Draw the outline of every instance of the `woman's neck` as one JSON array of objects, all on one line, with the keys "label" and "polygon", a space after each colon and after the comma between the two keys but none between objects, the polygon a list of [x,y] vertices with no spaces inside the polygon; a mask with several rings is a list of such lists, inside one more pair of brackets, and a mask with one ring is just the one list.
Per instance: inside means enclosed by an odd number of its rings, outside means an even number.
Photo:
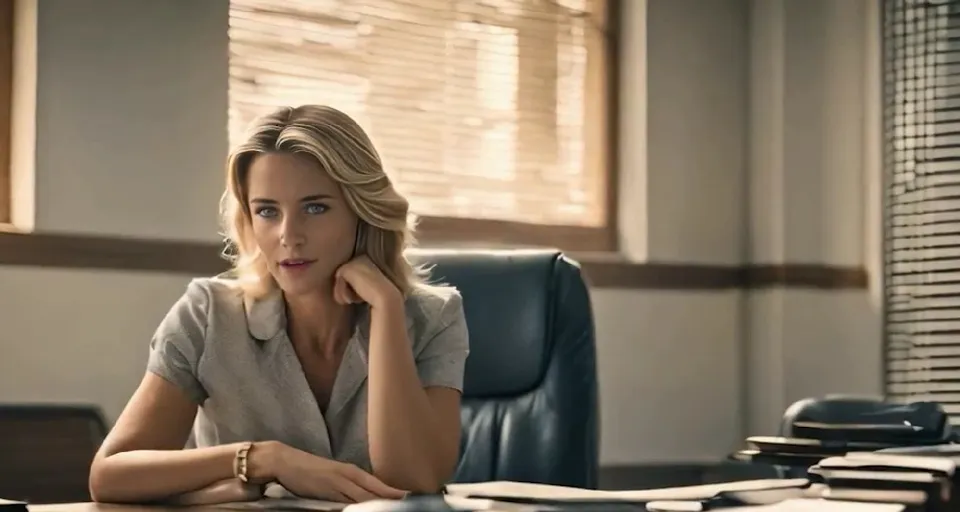
[{"label": "woman's neck", "polygon": [[335,302],[330,294],[316,293],[314,294],[285,297],[288,333],[293,341],[297,345],[327,356],[331,356],[339,353],[352,334],[354,319],[354,308],[348,305],[342,305]]}]

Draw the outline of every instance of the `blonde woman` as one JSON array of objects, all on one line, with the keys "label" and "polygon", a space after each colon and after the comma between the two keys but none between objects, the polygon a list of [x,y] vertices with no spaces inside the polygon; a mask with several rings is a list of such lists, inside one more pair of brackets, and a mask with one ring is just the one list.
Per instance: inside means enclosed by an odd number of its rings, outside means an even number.
[{"label": "blonde woman", "polygon": [[410,240],[407,201],[394,189],[369,138],[353,119],[330,107],[311,105],[280,109],[255,122],[248,140],[228,156],[227,188],[221,207],[235,268],[227,275],[193,280],[159,326],[151,342],[146,374],[93,461],[90,478],[91,496],[98,502],[199,502],[238,499],[237,488],[258,497],[264,483],[275,482],[297,496],[349,502],[437,491],[450,478],[458,460],[460,436],[460,395],[469,343],[460,294],[453,288],[426,285],[402,253]]}]

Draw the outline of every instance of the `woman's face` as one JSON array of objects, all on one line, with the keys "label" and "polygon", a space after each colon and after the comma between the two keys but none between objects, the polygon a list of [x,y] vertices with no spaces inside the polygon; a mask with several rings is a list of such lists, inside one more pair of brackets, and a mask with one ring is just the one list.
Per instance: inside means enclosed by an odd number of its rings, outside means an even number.
[{"label": "woman's face", "polygon": [[256,156],[252,161],[247,175],[248,207],[251,214],[253,235],[265,258],[269,270],[282,290],[288,295],[305,294],[331,287],[333,273],[352,256],[358,219],[345,201],[340,187],[320,168],[319,164],[307,156],[284,153],[266,153]]}]

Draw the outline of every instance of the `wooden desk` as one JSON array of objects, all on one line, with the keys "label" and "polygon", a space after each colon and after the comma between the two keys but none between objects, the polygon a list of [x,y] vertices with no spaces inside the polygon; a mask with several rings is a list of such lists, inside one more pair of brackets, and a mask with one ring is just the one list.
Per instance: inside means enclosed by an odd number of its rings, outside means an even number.
[{"label": "wooden desk", "polygon": [[[224,512],[231,510],[245,510],[249,511],[266,510],[271,510],[270,506],[253,502],[228,504],[200,506],[153,506],[131,505],[120,505],[89,503],[48,504],[29,505],[29,512],[148,512],[187,511],[191,512],[210,511]],[[344,505],[334,505],[330,508],[324,508],[325,502],[315,502],[316,505],[309,507],[297,507],[289,508],[283,504],[274,504],[278,509],[307,511],[332,510],[346,506]]]},{"label": "wooden desk", "polygon": [[91,503],[71,503],[69,504],[55,504],[29,505],[29,512],[149,512],[186,511],[192,512],[207,511],[224,512],[230,510],[270,510],[266,507],[262,508],[246,508],[242,506],[235,508],[228,505],[218,506],[194,506],[190,507],[160,506],[116,505]]},{"label": "wooden desk", "polygon": [[35,505],[29,505],[29,511],[34,512],[122,512],[147,511],[155,512],[167,510],[183,510],[182,508],[172,507],[149,507],[137,506],[115,505],[108,505],[93,503],[74,503],[70,504],[57,504]]},{"label": "wooden desk", "polygon": [[[800,488],[808,484],[806,479],[775,479],[745,481],[675,488],[631,491],[600,491],[557,486],[509,482],[489,482],[469,484],[449,484],[450,499],[464,499],[468,496],[498,498],[527,498],[551,500],[597,500],[601,501],[622,500],[633,503],[662,500],[691,500],[706,499],[722,491],[743,491],[782,488]],[[29,506],[30,512],[143,512],[215,510],[221,512],[228,510],[270,510],[264,502],[245,503],[190,507],[108,505],[87,503]],[[323,510],[322,505],[326,502],[314,502],[317,506],[308,508],[309,502],[299,501],[283,507],[287,510]]]}]

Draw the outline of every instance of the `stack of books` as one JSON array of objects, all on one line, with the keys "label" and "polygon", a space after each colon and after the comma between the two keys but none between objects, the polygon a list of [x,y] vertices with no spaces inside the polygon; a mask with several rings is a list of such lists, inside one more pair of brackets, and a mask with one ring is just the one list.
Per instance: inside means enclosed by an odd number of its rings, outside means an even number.
[{"label": "stack of books", "polygon": [[822,486],[821,498],[828,501],[868,503],[888,503],[904,505],[909,510],[929,512],[952,511],[960,510],[960,496],[956,496],[960,488],[960,477],[956,468],[960,462],[960,445],[949,444],[936,447],[905,448],[881,452],[851,453],[842,456],[825,458],[808,470],[811,480],[820,482]]},{"label": "stack of books", "polygon": [[888,443],[853,441],[834,441],[814,439],[779,437],[755,436],[746,439],[747,447],[732,454],[731,458],[738,461],[767,464],[795,468],[808,468],[818,463],[825,458],[843,455],[852,452],[860,452],[875,451],[896,447]]}]

